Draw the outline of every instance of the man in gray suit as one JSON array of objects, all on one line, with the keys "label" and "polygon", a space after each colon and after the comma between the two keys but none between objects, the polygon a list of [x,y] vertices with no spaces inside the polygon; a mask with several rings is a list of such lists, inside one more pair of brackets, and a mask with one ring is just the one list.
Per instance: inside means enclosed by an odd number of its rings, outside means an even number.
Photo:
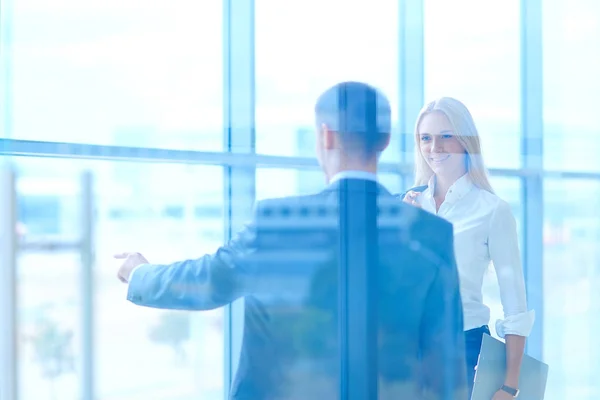
[{"label": "man in gray suit", "polygon": [[[369,362],[374,376],[366,399],[466,399],[463,319],[453,247],[452,225],[437,217],[401,202],[376,181],[378,158],[390,141],[391,112],[388,100],[375,88],[360,82],[344,82],[330,88],[319,97],[315,110],[317,126],[317,156],[329,186],[318,194],[260,201],[250,224],[214,254],[166,265],[150,264],[140,253],[125,253],[115,257],[125,260],[118,272],[119,279],[129,284],[128,300],[138,305],[163,309],[208,310],[226,305],[241,297],[245,299],[244,337],[239,366],[229,398],[239,400],[347,399],[350,394],[340,392],[340,383],[364,378],[347,372]],[[369,319],[356,320],[358,313]],[[368,349],[360,354],[361,345]]]}]

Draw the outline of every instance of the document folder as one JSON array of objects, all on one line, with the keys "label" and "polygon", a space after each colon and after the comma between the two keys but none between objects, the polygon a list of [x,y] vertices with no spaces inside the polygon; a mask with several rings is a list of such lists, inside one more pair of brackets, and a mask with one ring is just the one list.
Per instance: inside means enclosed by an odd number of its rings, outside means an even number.
[{"label": "document folder", "polygon": [[[500,389],[504,382],[506,369],[506,348],[503,342],[494,338],[487,334],[484,334],[474,384],[471,400],[489,400],[493,398],[494,393]],[[548,365],[528,355],[524,355],[521,367],[519,381],[519,387],[520,393],[516,400],[543,400],[547,381],[548,371]]]}]

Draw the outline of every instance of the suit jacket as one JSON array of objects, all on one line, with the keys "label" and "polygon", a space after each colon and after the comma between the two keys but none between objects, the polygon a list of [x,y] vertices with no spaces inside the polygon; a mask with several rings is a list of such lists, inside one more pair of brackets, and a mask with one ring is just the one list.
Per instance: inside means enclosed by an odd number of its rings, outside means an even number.
[{"label": "suit jacket", "polygon": [[245,298],[244,335],[239,365],[229,398],[239,400],[339,399],[338,284],[340,221],[338,217],[340,187],[374,191],[378,204],[377,261],[368,268],[377,268],[377,355],[379,399],[466,399],[466,375],[462,308],[453,249],[453,233],[451,224],[429,213],[403,203],[377,183],[358,179],[349,179],[331,185],[324,191],[314,195],[265,200],[258,203],[251,223],[214,254],[169,265],[143,265],[136,270],[129,284],[128,299],[138,305],[165,309],[208,310],[223,306],[241,297]]}]

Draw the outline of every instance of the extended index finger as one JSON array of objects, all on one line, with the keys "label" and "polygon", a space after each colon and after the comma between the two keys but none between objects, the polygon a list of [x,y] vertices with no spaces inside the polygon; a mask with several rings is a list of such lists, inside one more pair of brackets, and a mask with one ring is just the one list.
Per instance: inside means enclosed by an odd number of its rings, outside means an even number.
[{"label": "extended index finger", "polygon": [[113,255],[114,258],[117,259],[124,259],[130,256],[133,253],[127,252],[123,252],[125,253],[118,253]]}]

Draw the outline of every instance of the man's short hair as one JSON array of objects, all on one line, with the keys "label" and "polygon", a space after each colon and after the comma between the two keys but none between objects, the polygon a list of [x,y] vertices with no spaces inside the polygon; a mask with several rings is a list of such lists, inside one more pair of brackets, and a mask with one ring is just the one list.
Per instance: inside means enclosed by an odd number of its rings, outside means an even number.
[{"label": "man's short hair", "polygon": [[351,81],[339,83],[328,89],[318,98],[315,108],[316,122],[319,128],[323,123],[332,131],[337,132],[345,146],[359,150],[369,156],[382,150],[391,133],[391,106],[385,95],[375,88],[365,83]]}]

